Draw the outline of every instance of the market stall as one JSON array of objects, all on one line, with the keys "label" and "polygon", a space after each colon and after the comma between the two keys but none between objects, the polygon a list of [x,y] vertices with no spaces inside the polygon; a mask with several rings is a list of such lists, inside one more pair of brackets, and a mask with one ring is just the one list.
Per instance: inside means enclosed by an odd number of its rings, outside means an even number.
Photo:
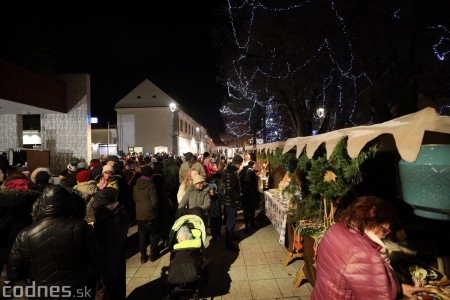
[{"label": "market stall", "polygon": [[[421,111],[379,124],[342,129],[314,136],[292,138],[287,140],[283,149],[283,153],[295,151],[298,158],[304,150],[308,158],[312,159],[317,150],[325,148],[328,160],[338,144],[345,138],[346,142],[346,151],[351,159],[357,158],[365,146],[371,144],[378,144],[381,152],[392,154],[386,164],[391,170],[374,170],[381,173],[375,175],[378,181],[390,180],[391,185],[399,185],[402,178],[386,176],[383,172],[390,173],[398,173],[399,159],[410,165],[417,162],[424,144],[450,145],[450,116],[440,116],[433,108],[426,108]],[[399,189],[400,196],[392,192],[389,196],[393,198],[399,197],[403,205],[400,209],[403,219],[395,235],[397,244],[411,250],[419,257],[429,259],[426,263],[435,263],[440,272],[448,274],[449,270],[450,245],[440,233],[450,230],[450,199],[444,189],[449,187],[450,177],[450,167],[439,166],[438,178],[427,176],[428,185],[439,182],[434,190],[428,191],[421,204],[407,202],[403,184]],[[309,271],[309,279],[302,270],[298,275],[296,282],[305,277],[313,284],[314,279]],[[313,269],[314,257],[310,257],[305,263],[308,269]],[[414,166],[408,175],[417,172],[421,174],[425,174]],[[443,191],[446,196],[439,198],[433,196]],[[433,214],[420,214],[425,210],[433,210]],[[328,179],[332,181],[335,174],[327,174],[323,180],[329,175]],[[433,201],[439,205],[430,206]],[[377,155],[378,159],[384,155]],[[450,163],[450,159],[446,160]]]},{"label": "market stall", "polygon": [[285,244],[286,235],[287,229],[286,227],[287,223],[287,201],[283,197],[281,193],[277,190],[272,189],[264,192],[265,208],[265,213],[267,217],[280,235],[279,239],[279,243],[283,245]]}]

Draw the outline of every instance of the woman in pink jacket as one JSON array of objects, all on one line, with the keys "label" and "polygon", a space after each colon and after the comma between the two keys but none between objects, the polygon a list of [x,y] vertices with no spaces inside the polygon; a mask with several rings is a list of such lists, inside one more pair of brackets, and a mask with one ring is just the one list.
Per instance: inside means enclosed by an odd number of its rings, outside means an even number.
[{"label": "woman in pink jacket", "polygon": [[412,293],[419,291],[429,291],[425,288],[417,288],[404,284],[400,284],[390,264],[386,247],[381,239],[390,232],[389,226],[395,219],[395,212],[386,202],[376,196],[365,196],[357,199],[347,208],[343,211],[339,218],[339,222],[330,227],[320,242],[317,254],[317,279],[311,295],[312,300],[339,299],[390,299],[399,299],[403,296],[415,298]]}]

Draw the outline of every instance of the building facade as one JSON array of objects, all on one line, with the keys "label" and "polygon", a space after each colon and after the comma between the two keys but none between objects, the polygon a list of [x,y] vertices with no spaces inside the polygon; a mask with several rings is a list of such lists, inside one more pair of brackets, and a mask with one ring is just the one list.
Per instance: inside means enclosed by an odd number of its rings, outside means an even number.
[{"label": "building facade", "polygon": [[201,154],[207,150],[207,130],[201,124],[186,113],[179,104],[150,81],[146,79],[122,99],[116,103],[115,108],[117,115],[117,137],[118,149],[124,153],[135,152],[139,152],[152,154],[160,152],[173,153],[178,156],[184,153],[189,152]]},{"label": "building facade", "polygon": [[71,158],[75,157],[89,161],[91,157],[91,128],[90,121],[91,107],[90,74],[68,74],[58,75],[51,78],[11,63],[0,60],[0,150],[12,153],[24,148],[23,118],[27,115],[35,115],[39,116],[40,129],[34,134],[39,135],[41,144],[36,147],[34,151],[44,150],[50,152],[50,159],[47,163],[52,173],[57,174],[66,167]]}]

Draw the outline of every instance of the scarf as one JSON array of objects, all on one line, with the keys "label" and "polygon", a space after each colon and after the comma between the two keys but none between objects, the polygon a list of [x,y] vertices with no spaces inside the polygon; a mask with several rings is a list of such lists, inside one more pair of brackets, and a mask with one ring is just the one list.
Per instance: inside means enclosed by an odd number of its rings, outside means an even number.
[{"label": "scarf", "polygon": [[380,238],[371,230],[365,230],[365,234],[372,240],[380,246],[379,252],[380,254],[386,262],[390,265],[390,260],[387,247],[386,246]]}]

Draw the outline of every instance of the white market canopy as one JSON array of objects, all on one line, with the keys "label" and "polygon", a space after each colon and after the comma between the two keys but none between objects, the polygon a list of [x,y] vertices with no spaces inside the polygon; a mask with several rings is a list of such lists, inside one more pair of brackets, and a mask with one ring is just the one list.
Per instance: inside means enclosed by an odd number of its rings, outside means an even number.
[{"label": "white market canopy", "polygon": [[337,144],[343,137],[348,137],[347,146],[348,155],[352,158],[356,158],[366,144],[381,135],[386,134],[391,134],[394,138],[397,149],[402,159],[408,162],[414,162],[417,158],[424,135],[426,131],[450,134],[450,116],[441,116],[432,108],[428,107],[418,112],[407,115],[382,123],[366,126],[351,127],[313,136],[291,138],[286,141],[283,151],[284,154],[296,146],[296,153],[298,158],[306,145],[307,158],[312,158],[318,147],[325,142],[327,158],[329,158]]},{"label": "white market canopy", "polygon": [[263,150],[268,154],[273,152],[277,149],[283,149],[285,145],[285,142],[272,142],[274,143],[258,144],[255,147],[257,151],[261,151]]}]

